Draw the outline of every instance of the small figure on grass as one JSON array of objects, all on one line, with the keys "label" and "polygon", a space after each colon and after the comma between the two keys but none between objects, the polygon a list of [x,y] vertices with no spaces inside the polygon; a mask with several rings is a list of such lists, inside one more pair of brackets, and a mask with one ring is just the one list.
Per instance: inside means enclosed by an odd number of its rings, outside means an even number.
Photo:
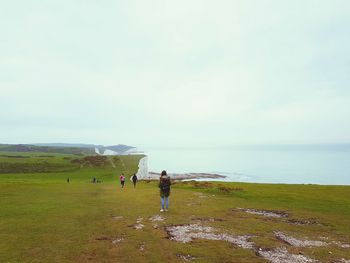
[{"label": "small figure on grass", "polygon": [[134,183],[134,188],[136,188],[136,184],[138,180],[137,176],[136,175],[135,173],[132,177],[133,185]]},{"label": "small figure on grass", "polygon": [[169,207],[170,186],[171,184],[170,177],[169,177],[164,169],[161,174],[160,180],[158,185],[160,189],[161,204],[161,208],[160,212],[167,211],[168,211]]},{"label": "small figure on grass", "polygon": [[70,178],[68,176],[67,181],[67,183],[70,183]]},{"label": "small figure on grass", "polygon": [[125,181],[125,177],[123,173],[122,173],[119,179],[120,179],[121,187],[122,188],[124,188]]}]

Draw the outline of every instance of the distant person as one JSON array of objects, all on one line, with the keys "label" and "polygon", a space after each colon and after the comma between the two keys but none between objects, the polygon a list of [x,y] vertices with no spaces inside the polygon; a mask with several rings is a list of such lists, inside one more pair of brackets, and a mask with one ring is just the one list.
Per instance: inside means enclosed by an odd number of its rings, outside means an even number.
[{"label": "distant person", "polygon": [[134,188],[136,188],[136,184],[138,180],[137,176],[136,175],[135,173],[132,177],[133,185],[134,183]]},{"label": "distant person", "polygon": [[125,177],[123,173],[120,177],[121,188],[124,188],[125,181]]},{"label": "distant person", "polygon": [[70,178],[68,176],[67,181],[68,184],[70,182]]},{"label": "distant person", "polygon": [[169,207],[169,203],[170,187],[171,183],[170,178],[167,174],[165,170],[163,170],[161,174],[160,180],[159,183],[160,192],[161,202],[161,208],[160,212],[167,211],[168,211]]},{"label": "distant person", "polygon": [[92,181],[92,183],[96,183],[96,178],[94,177]]}]

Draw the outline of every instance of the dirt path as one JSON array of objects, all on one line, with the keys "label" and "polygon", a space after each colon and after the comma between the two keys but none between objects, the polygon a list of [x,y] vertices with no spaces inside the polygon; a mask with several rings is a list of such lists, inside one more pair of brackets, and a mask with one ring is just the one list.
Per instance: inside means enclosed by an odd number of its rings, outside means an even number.
[{"label": "dirt path", "polygon": [[[112,167],[116,169],[116,166],[113,160],[113,157],[108,156],[108,160],[111,164]],[[124,168],[124,165],[123,166]]]}]

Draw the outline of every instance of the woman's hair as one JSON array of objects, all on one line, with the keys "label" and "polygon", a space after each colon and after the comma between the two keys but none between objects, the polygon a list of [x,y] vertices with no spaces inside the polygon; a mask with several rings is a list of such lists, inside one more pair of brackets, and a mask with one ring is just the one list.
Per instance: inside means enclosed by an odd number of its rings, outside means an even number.
[{"label": "woman's hair", "polygon": [[161,176],[167,175],[167,173],[164,169],[161,173]]}]

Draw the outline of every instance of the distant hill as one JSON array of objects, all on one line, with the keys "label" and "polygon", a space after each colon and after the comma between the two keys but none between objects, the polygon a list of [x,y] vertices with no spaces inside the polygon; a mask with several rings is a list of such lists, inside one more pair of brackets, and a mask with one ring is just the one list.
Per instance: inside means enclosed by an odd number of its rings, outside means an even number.
[{"label": "distant hill", "polygon": [[53,153],[69,154],[82,155],[94,155],[95,153],[94,148],[72,147],[62,147],[42,146],[26,144],[0,144],[0,152],[32,152]]},{"label": "distant hill", "polygon": [[135,147],[122,144],[107,146],[102,145],[86,144],[81,144],[61,143],[40,143],[36,144],[33,144],[37,146],[56,147],[63,147],[68,148],[66,147],[73,148],[71,147],[78,148],[84,148],[93,149],[93,152],[97,152],[94,150],[97,149],[99,154],[113,155],[114,154],[121,154],[134,153],[138,150]]},{"label": "distant hill", "polygon": [[86,144],[82,144],[64,143],[36,143],[32,145],[39,146],[57,147],[69,147],[86,148],[90,148],[101,147],[105,147],[102,145]]},{"label": "distant hill", "polygon": [[96,148],[100,154],[104,154],[106,151],[110,154],[107,155],[114,154],[125,154],[131,152],[136,152],[136,148],[135,147],[123,144],[120,144],[108,146],[91,144],[71,143],[36,143],[38,144],[33,144],[38,146],[59,147],[69,147],[82,148],[86,148],[93,149],[94,153]]},{"label": "distant hill", "polygon": [[121,144],[108,146],[101,145],[87,144],[82,144],[60,143],[38,143],[36,144],[0,144],[0,152],[32,152],[55,153],[69,154],[82,155],[97,155],[95,154],[104,155],[109,155],[126,154],[138,152],[136,148],[131,146]]}]

